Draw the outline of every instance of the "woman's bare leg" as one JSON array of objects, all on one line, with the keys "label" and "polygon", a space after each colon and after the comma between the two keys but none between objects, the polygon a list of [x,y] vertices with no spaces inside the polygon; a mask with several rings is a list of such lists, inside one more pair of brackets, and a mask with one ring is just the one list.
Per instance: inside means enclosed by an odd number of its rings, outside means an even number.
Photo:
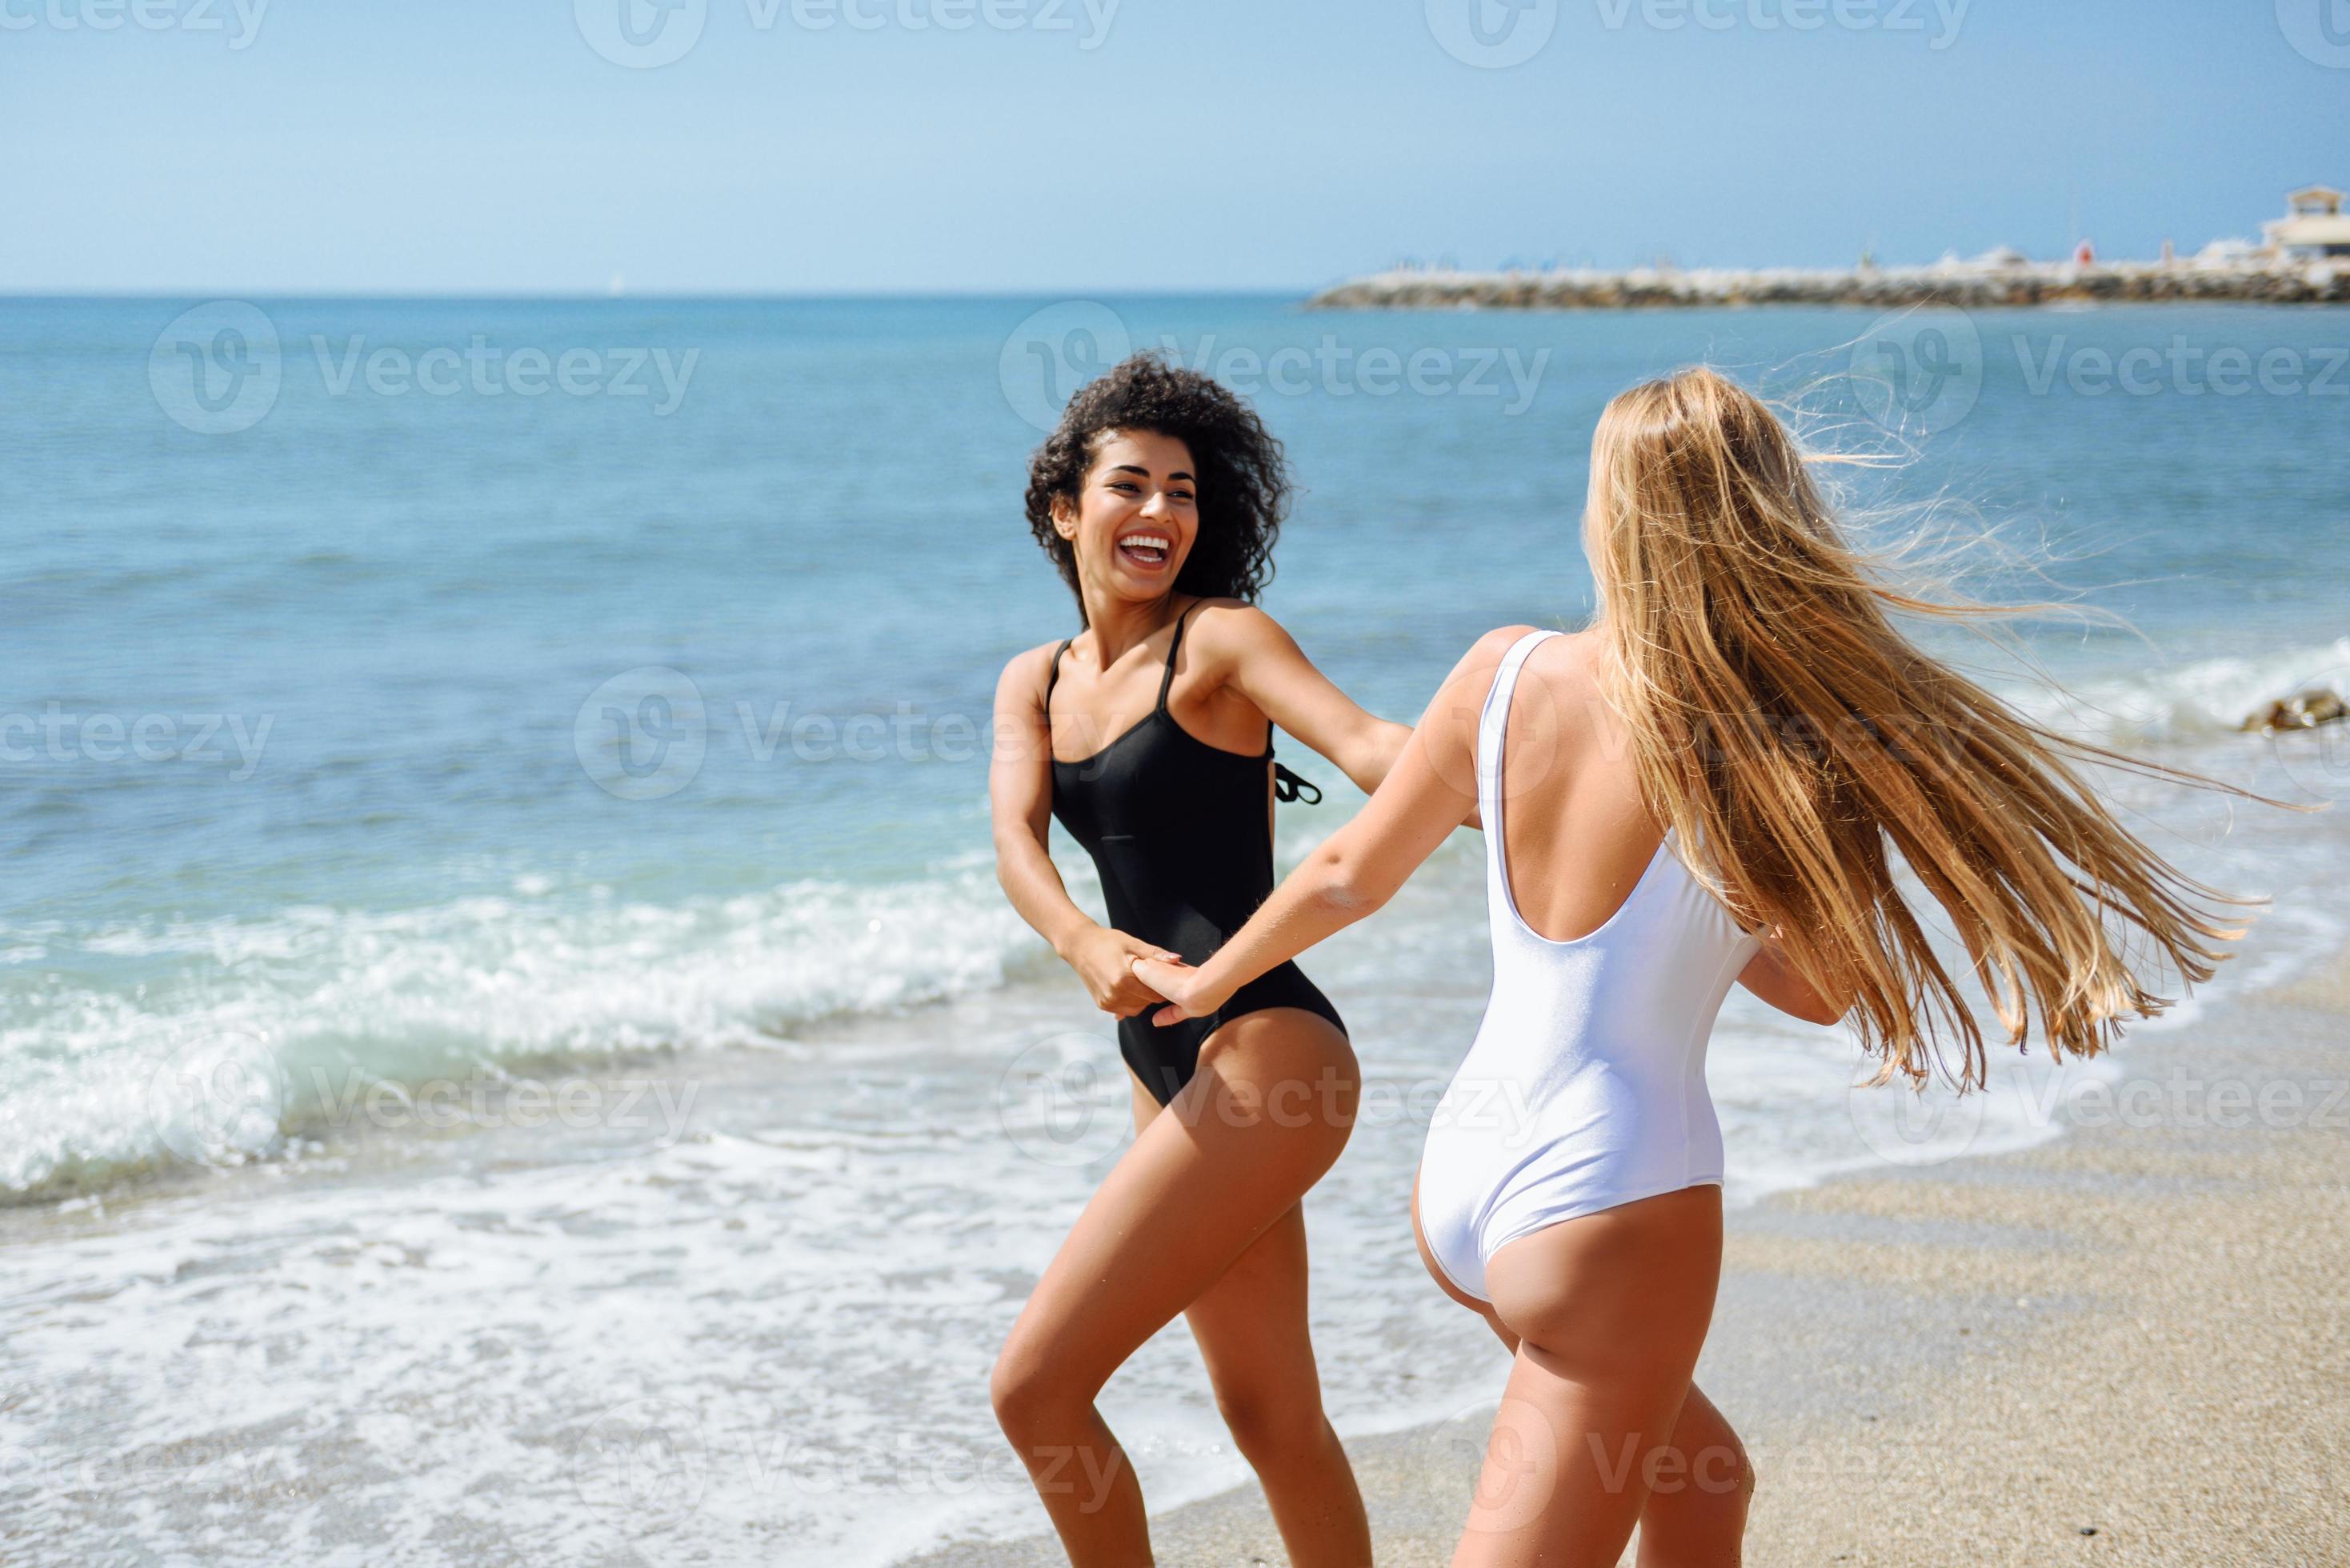
[{"label": "woman's bare leg", "polygon": [[1751,1463],[1734,1430],[1710,1400],[1692,1383],[1639,1520],[1638,1568],[1738,1568],[1742,1562],[1742,1539],[1754,1481]]},{"label": "woman's bare leg", "polygon": [[1221,1414],[1262,1484],[1294,1568],[1367,1568],[1373,1560],[1366,1511],[1347,1459],[1324,1411],[1308,1330],[1306,1238],[1301,1206],[1292,1205],[1185,1314],[1206,1362]]},{"label": "woman's bare leg", "polygon": [[[1751,1465],[1736,1433],[1711,1401],[1692,1382],[1657,1469],[1659,1479],[1639,1515],[1638,1568],[1735,1568],[1742,1562],[1742,1537],[1753,1481]],[[1458,1291],[1435,1262],[1420,1229],[1414,1177],[1411,1218],[1423,1264],[1445,1294],[1481,1316],[1514,1358],[1521,1337],[1497,1316],[1492,1305]]]},{"label": "woman's bare leg", "polygon": [[1710,1321],[1719,1277],[1721,1231],[1719,1189],[1700,1186],[1555,1225],[1503,1247],[1487,1264],[1486,1279],[1495,1316],[1520,1339],[1463,1539],[1452,1562],[1461,1568],[1614,1568],[1654,1486],[1674,1480],[1671,1441],[1691,1387],[1690,1376]]},{"label": "woman's bare leg", "polygon": [[1091,1199],[1020,1314],[996,1364],[991,1389],[999,1420],[1032,1475],[1075,1568],[1129,1568],[1152,1562],[1141,1491],[1123,1452],[1093,1405],[1100,1387],[1138,1346],[1205,1293],[1256,1240],[1275,1224],[1338,1157],[1351,1126],[1357,1085],[1354,1058],[1342,1035],[1316,1015],[1287,1008],[1247,1014],[1218,1030],[1202,1047],[1198,1075],[1170,1106],[1149,1121]]}]

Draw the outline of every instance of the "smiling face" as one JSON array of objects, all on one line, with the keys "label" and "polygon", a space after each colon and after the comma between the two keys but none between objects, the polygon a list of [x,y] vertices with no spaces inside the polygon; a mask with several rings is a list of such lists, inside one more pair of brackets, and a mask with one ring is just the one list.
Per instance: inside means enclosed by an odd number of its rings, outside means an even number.
[{"label": "smiling face", "polygon": [[1184,441],[1151,431],[1110,431],[1098,440],[1074,506],[1063,498],[1054,504],[1054,527],[1074,545],[1080,585],[1085,596],[1154,601],[1170,593],[1199,533],[1194,463]]}]

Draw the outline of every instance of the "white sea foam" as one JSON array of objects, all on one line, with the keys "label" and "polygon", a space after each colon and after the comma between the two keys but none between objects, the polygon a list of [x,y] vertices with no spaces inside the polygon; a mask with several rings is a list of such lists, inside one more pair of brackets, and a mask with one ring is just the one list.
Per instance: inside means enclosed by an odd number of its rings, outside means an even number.
[{"label": "white sea foam", "polygon": [[2247,718],[2274,701],[2308,688],[2329,688],[2350,698],[2350,636],[2333,642],[2249,656],[2216,658],[2069,683],[2063,692],[2040,685],[2012,685],[2005,693],[2023,712],[2054,727],[2109,744],[2123,746],[2206,741],[2237,732]]},{"label": "white sea foam", "polygon": [[[967,863],[917,881],[866,886],[797,880],[758,894],[660,905],[587,895],[569,898],[478,897],[396,912],[295,907],[264,919],[123,924],[77,935],[53,924],[0,933],[0,949],[19,956],[12,984],[0,984],[0,1191],[23,1197],[181,1158],[227,1164],[275,1154],[313,1110],[319,1075],[398,1085],[548,1058],[605,1059],[616,1053],[734,1046],[788,1047],[794,1032],[831,1017],[883,1013],[1001,986],[1039,947],[982,868]],[[215,1069],[275,1079],[214,1086]],[[223,1093],[248,1110],[277,1115],[224,1115]],[[172,1082],[192,1077],[201,1084],[192,1102]],[[128,985],[115,969],[137,966]]]}]

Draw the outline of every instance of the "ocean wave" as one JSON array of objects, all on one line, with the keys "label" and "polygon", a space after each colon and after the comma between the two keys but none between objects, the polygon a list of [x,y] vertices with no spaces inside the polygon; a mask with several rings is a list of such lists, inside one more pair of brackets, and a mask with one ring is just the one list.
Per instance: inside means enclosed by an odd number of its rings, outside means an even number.
[{"label": "ocean wave", "polygon": [[2123,746],[2199,742],[2238,732],[2246,718],[2277,701],[2311,687],[2329,687],[2350,695],[2350,636],[2334,642],[2248,656],[2220,657],[2130,674],[2083,680],[2055,691],[2043,684],[2015,683],[2004,686],[2001,693],[2029,718],[2064,732],[2106,744]]},{"label": "ocean wave", "polygon": [[607,1061],[625,1053],[786,1044],[793,1031],[843,1015],[885,1013],[1003,986],[1034,961],[1037,944],[980,864],[966,862],[906,883],[867,885],[802,879],[753,894],[660,904],[621,899],[598,888],[556,897],[541,878],[520,878],[513,895],[468,897],[433,907],[386,912],[294,906],[265,919],[152,922],[73,932],[52,922],[0,931],[0,1194],[23,1201],[177,1164],[233,1165],[280,1154],[321,1108],[306,1085],[343,1079],[404,1086],[454,1075],[494,1075],[525,1063]]}]

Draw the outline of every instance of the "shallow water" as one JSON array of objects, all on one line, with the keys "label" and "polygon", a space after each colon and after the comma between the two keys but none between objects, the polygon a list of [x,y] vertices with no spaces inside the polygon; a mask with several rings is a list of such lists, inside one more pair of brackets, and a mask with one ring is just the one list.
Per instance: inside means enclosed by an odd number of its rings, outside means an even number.
[{"label": "shallow water", "polygon": [[[188,301],[0,304],[0,522],[11,563],[0,807],[0,1188],[7,1191],[7,1529],[41,1557],[597,1562],[625,1552],[877,1563],[954,1529],[1035,1525],[980,1394],[995,1343],[1122,1137],[1125,1098],[1107,1031],[993,886],[978,739],[1001,662],[1076,618],[1016,512],[1043,347],[1063,381],[1127,335],[1253,385],[1304,484],[1268,604],[1326,670],[1375,710],[1409,719],[1458,652],[1493,624],[1576,622],[1591,602],[1574,535],[1591,420],[1627,380],[1702,357],[1793,389],[1856,439],[1882,433],[1835,383],[1872,319],[1837,311],[1653,316],[1308,316],[1276,299],[1047,301],[702,303],[264,302],[278,385],[255,423],[215,435],[151,362]],[[2338,316],[2235,308],[1978,317],[1980,395],[1921,410],[1924,450],[1888,493],[1967,499],[2146,634],[2033,621],[2031,645],[2076,698],[2010,691],[2056,723],[2303,798],[2343,794],[2350,742],[2233,735],[2249,709],[2315,680],[2350,688],[2342,402],[2328,394],[2034,391],[2045,356],[2190,343],[2323,357]],[[1344,1432],[1449,1414],[1490,1378],[1486,1345],[1423,1279],[1401,1214],[1422,1125],[1471,1032],[1486,984],[1478,844],[1461,835],[1379,919],[1334,940],[1307,966],[1348,1016],[1372,1084],[1366,1122],[1309,1207],[1326,1383]],[[1711,1055],[1737,1201],[1834,1171],[2053,1137],[2080,1070],[2017,1066],[1964,1107],[1852,1096],[1849,1044],[1734,1000]],[[2341,946],[2344,819],[2292,817],[2116,780],[2113,799],[2198,869],[2279,902],[2211,1000]],[[1160,1505],[1239,1476],[1180,1326],[1122,1371],[1106,1403]],[[484,346],[693,366],[681,389],[524,395],[504,369],[440,396],[368,369]],[[1282,809],[1286,865],[1357,803],[1329,765],[1282,746],[1331,801]],[[1377,370],[1378,348],[1432,353],[1418,388]]]}]

